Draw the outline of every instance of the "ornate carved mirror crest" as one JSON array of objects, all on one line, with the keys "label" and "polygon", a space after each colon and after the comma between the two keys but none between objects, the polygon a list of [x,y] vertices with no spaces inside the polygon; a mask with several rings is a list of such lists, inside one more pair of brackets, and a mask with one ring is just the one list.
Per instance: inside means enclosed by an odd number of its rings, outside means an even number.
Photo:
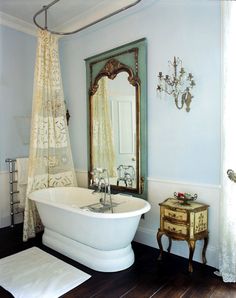
[{"label": "ornate carved mirror crest", "polygon": [[[137,86],[140,84],[140,80],[137,73],[134,74],[133,70],[129,67],[116,59],[112,58],[113,59],[108,60],[103,68],[96,77],[93,84],[92,79],[92,62],[90,66],[91,71],[90,92],[90,96],[94,95],[96,92],[99,86],[98,84],[100,79],[101,78],[105,76],[112,80],[115,79],[118,74],[118,73],[123,72],[123,71],[128,73],[128,80],[132,86]],[[135,53],[139,49],[134,49]],[[138,64],[138,61],[135,63]],[[134,56],[137,57],[137,55]]]}]

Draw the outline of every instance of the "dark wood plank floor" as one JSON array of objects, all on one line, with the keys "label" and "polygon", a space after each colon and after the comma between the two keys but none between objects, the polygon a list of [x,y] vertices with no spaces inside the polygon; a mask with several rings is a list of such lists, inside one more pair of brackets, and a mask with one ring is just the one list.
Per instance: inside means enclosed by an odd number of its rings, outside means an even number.
[{"label": "dark wood plank floor", "polygon": [[[214,268],[197,263],[194,263],[194,272],[190,275],[187,270],[188,262],[186,259],[172,255],[165,254],[162,262],[157,261],[158,250],[135,242],[132,244],[135,254],[135,263],[128,269],[120,272],[112,273],[103,273],[92,270],[42,245],[40,234],[34,239],[29,240],[26,244],[22,242],[22,225],[17,225],[14,229],[8,228],[0,229],[0,258],[2,258],[33,246],[36,246],[46,251],[68,263],[93,276],[89,280],[62,296],[63,298],[92,297],[102,297],[113,298],[120,297],[130,298],[163,297],[174,298],[181,297],[185,298],[194,297],[236,297],[236,284],[229,284],[223,283],[221,279],[213,274]],[[0,298],[13,297],[0,287]]]}]

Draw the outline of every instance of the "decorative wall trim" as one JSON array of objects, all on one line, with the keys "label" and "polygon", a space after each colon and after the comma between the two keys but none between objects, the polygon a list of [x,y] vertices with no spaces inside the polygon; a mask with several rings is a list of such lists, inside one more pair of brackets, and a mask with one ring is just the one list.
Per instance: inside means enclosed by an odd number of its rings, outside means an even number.
[{"label": "decorative wall trim", "polygon": [[37,32],[37,30],[35,26],[28,23],[20,19],[7,14],[0,11],[0,25],[3,25],[24,33],[36,36]]},{"label": "decorative wall trim", "polygon": [[221,185],[213,184],[196,183],[187,182],[183,181],[167,180],[155,178],[149,177],[147,177],[147,180],[151,182],[163,183],[168,184],[175,184],[179,185],[179,184],[188,186],[192,186],[208,188],[221,189]]},{"label": "decorative wall trim", "polygon": [[[215,184],[210,184],[198,183],[182,181],[171,180],[159,179],[160,178],[147,177],[147,181],[153,182],[156,183],[173,184],[180,185],[184,185],[193,187],[193,186],[197,187],[206,188],[211,188],[217,190],[221,190],[221,185]],[[82,170],[76,169],[75,171],[78,173],[87,175],[88,173],[88,171],[86,170]]]}]

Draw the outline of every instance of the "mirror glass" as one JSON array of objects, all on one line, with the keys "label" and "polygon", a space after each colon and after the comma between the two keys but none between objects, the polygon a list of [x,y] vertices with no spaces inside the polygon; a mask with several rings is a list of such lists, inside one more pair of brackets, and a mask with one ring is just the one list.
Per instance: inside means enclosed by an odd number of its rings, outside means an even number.
[{"label": "mirror glass", "polygon": [[[97,93],[104,97],[105,92],[106,94],[108,107],[107,116],[104,112],[100,113],[97,113],[98,116],[96,120],[92,118],[92,126],[95,126],[94,120],[98,122],[94,130],[92,142],[92,147],[93,151],[104,146],[101,143],[101,137],[97,138],[94,133],[104,136],[105,147],[108,143],[112,150],[105,149],[104,159],[100,158],[93,159],[93,168],[113,168],[109,172],[110,184],[124,187],[137,188],[136,179],[137,158],[136,153],[136,89],[128,80],[128,72],[122,71],[112,80],[105,76],[98,81],[98,89],[92,99],[92,108],[98,110],[100,105],[101,108],[104,98],[96,98],[98,97]],[[109,122],[110,136],[103,135],[107,133],[99,130],[107,130],[102,122],[105,121],[104,120]],[[114,154],[113,158],[107,158],[108,154]],[[111,137],[111,143],[106,139]],[[107,165],[109,160],[111,161],[111,165]],[[109,119],[105,120],[105,116],[109,117]],[[100,151],[99,155],[104,155]],[[106,81],[101,83],[101,80]],[[94,151],[92,155],[96,154]],[[105,88],[107,90],[101,90]]]},{"label": "mirror glass", "polygon": [[145,198],[147,190],[146,185],[147,162],[146,157],[147,134],[146,133],[146,40],[142,39],[95,56],[86,59],[86,65],[88,96],[88,124],[89,128],[88,133],[88,174],[89,184],[94,181],[94,169],[106,169],[109,177],[109,182],[113,191],[117,192],[134,193],[140,197]]}]

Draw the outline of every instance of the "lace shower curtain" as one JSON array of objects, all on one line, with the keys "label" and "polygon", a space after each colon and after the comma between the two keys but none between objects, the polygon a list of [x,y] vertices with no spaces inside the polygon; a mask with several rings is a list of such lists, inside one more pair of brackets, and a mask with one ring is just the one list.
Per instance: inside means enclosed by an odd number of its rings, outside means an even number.
[{"label": "lace shower curtain", "polygon": [[30,143],[29,166],[28,176],[27,195],[25,203],[23,238],[25,242],[29,238],[34,237],[36,232],[42,230],[42,225],[34,202],[28,199],[28,196],[32,191],[48,187],[69,186],[76,186],[76,179],[73,164],[67,125],[63,90],[62,86],[60,68],[58,49],[58,38],[44,30],[39,30],[34,79],[34,89],[32,109],[31,136]]},{"label": "lace shower curtain", "polygon": [[96,92],[93,96],[93,112],[92,110],[93,118],[93,140],[92,144],[93,160],[93,164],[95,168],[106,168],[108,171],[109,177],[115,177],[117,176],[116,172],[115,153],[113,137],[113,132],[110,113],[110,107],[107,88],[107,77],[102,77],[99,81],[99,86]]},{"label": "lace shower curtain", "polygon": [[226,174],[227,170],[230,169],[236,170],[236,91],[235,87],[236,69],[236,1],[223,1],[222,6],[223,46],[223,88],[222,92],[223,100],[223,151],[222,192],[220,213],[220,249],[219,268],[224,282],[236,282],[236,184],[229,180]]}]

